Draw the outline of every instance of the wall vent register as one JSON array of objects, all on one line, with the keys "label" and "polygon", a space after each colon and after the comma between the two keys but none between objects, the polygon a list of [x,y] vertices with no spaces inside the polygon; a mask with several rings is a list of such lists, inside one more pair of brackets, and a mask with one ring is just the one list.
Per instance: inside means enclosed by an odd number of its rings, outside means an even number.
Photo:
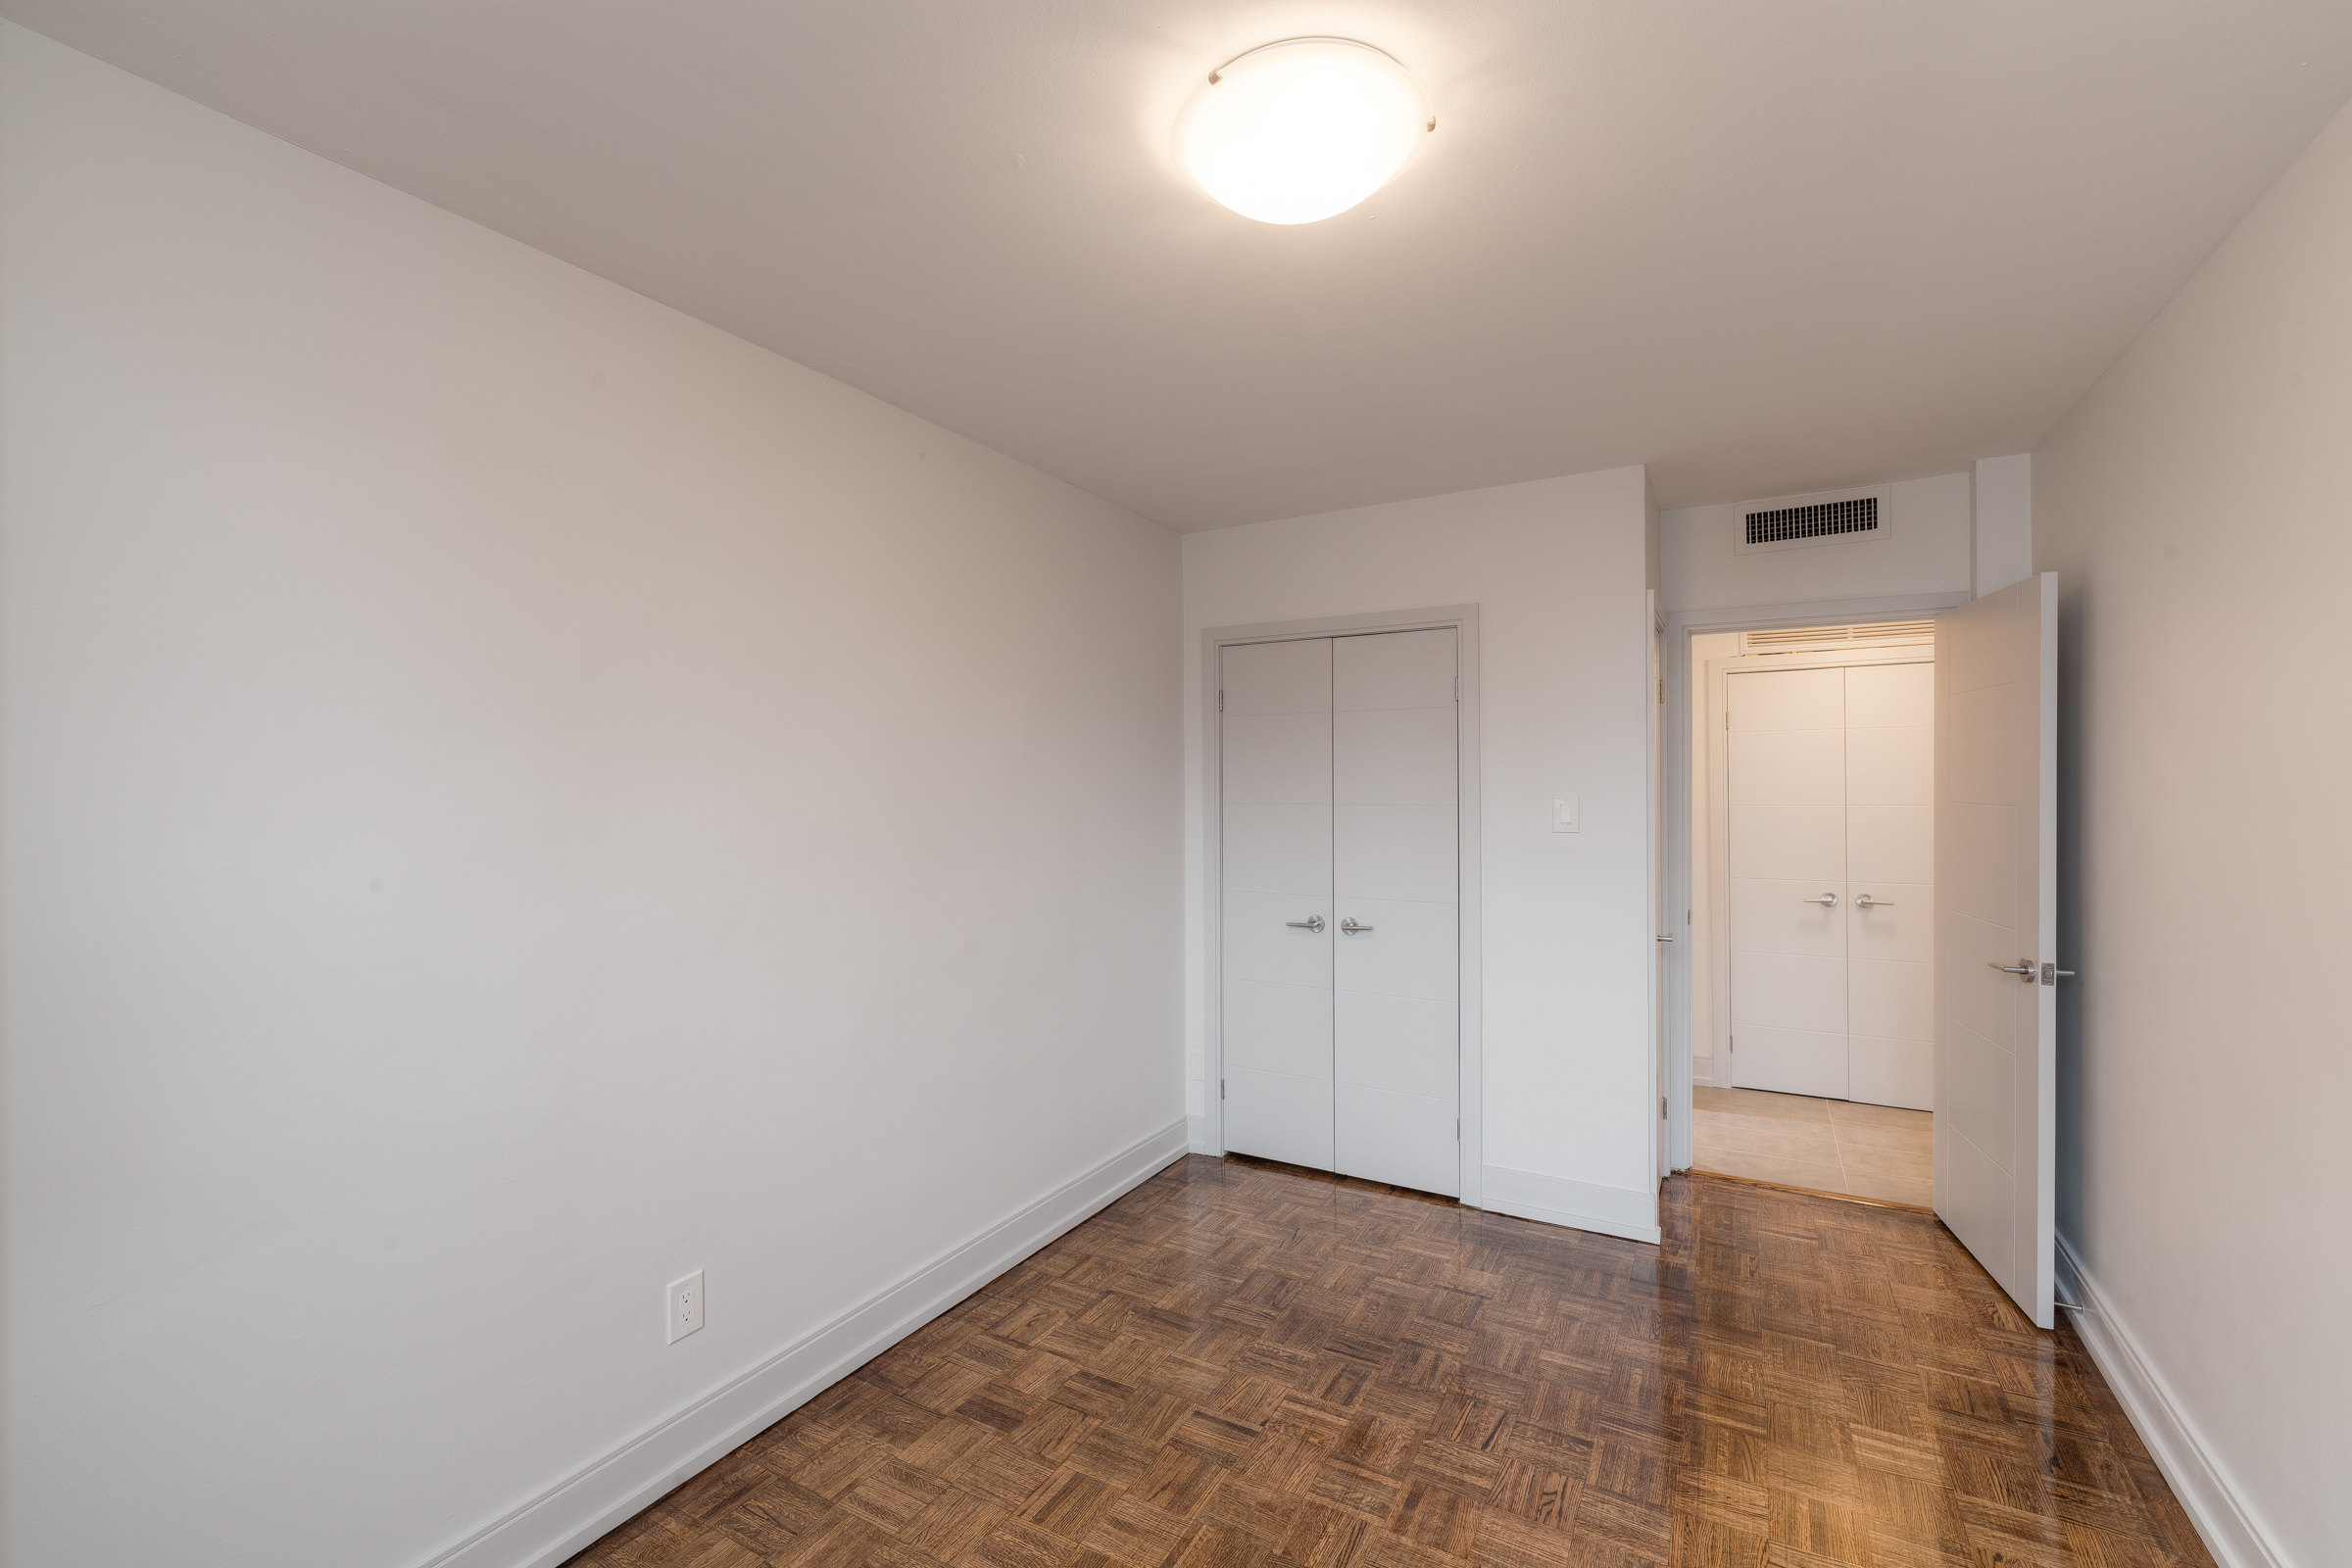
[{"label": "wall vent register", "polygon": [[1745,543],[1753,545],[1874,531],[1879,527],[1879,502],[1875,495],[1848,500],[1746,513]]},{"label": "wall vent register", "polygon": [[1748,631],[1741,634],[1742,653],[1766,653],[1865,644],[1877,646],[1934,642],[1934,620],[1909,620],[1857,625],[1808,626]]}]

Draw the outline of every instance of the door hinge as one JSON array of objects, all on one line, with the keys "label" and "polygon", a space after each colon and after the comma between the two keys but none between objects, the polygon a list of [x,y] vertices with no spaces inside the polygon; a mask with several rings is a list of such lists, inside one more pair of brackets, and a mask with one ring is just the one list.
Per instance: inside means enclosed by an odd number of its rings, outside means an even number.
[{"label": "door hinge", "polygon": [[1220,1082],[1220,1101],[1226,1100],[1226,1082],[1221,1077]]},{"label": "door hinge", "polygon": [[1225,694],[1221,688],[1217,693],[1218,711],[1221,712],[1225,710]]},{"label": "door hinge", "polygon": [[1658,680],[1658,702],[1662,707],[1666,701],[1664,679],[1661,675]]},{"label": "door hinge", "polygon": [[1727,1036],[1727,1049],[1732,1052],[1736,1052],[1736,1036]]},{"label": "door hinge", "polygon": [[1727,708],[1724,716],[1724,726],[1727,730],[1731,727],[1730,722],[1730,714]]},{"label": "door hinge", "polygon": [[1661,1097],[1660,1103],[1660,1116],[1662,1120],[1668,1118],[1668,1102],[1666,1097]]},{"label": "door hinge", "polygon": [[1460,686],[1460,677],[1458,675],[1454,677],[1453,685],[1454,691],[1454,697],[1457,702],[1460,700],[1461,693]]},{"label": "door hinge", "polygon": [[1460,1121],[1457,1116],[1455,1130],[1455,1135],[1457,1142],[1460,1140]]}]

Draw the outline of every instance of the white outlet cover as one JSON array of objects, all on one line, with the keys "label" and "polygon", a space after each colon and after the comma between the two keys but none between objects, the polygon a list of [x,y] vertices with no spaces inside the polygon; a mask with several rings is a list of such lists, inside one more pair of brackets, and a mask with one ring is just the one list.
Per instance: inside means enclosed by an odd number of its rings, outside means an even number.
[{"label": "white outlet cover", "polygon": [[705,1280],[703,1271],[699,1270],[670,1283],[666,1294],[667,1343],[672,1344],[702,1329],[705,1319]]},{"label": "white outlet cover", "polygon": [[1552,805],[1552,830],[1556,833],[1579,833],[1579,797],[1574,794],[1555,795]]}]

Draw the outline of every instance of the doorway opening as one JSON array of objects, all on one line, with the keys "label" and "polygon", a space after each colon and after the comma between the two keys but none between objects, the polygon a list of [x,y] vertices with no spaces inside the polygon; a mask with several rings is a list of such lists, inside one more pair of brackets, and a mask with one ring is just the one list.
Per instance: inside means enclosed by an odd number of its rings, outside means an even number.
[{"label": "doorway opening", "polygon": [[1934,1205],[1935,990],[1935,622],[1918,617],[1695,633],[1690,638],[1690,1167],[1699,1171],[1925,1208]]}]

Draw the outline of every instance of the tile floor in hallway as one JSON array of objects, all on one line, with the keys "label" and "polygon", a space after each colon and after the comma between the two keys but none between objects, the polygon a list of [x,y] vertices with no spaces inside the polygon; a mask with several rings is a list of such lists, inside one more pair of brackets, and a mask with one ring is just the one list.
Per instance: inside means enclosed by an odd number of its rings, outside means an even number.
[{"label": "tile floor in hallway", "polygon": [[1693,1090],[1693,1168],[1829,1193],[1837,1193],[1927,1207],[1933,1207],[1932,1114],[1922,1111],[1753,1090],[1699,1087]]},{"label": "tile floor in hallway", "polygon": [[1664,1184],[1662,1247],[1518,1220],[1425,1197],[1258,1162],[1190,1155],[893,1348],[589,1548],[574,1568],[2209,1568],[2212,1562],[2072,1330],[2035,1332],[1933,1217],[1690,1175]]}]

